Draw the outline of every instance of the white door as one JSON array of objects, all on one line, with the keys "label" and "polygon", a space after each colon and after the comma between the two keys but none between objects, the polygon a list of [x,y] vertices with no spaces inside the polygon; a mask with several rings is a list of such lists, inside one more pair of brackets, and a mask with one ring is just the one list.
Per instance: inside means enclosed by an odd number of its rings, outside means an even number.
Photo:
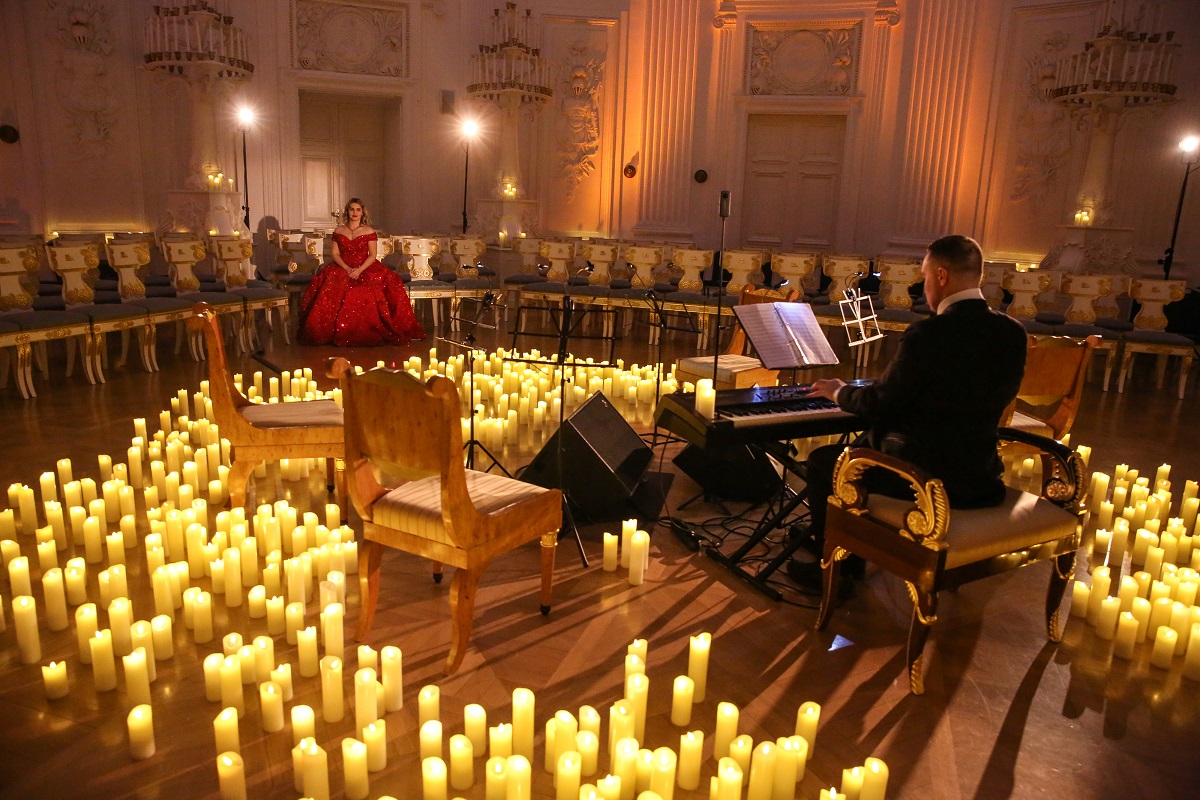
[{"label": "white door", "polygon": [[843,158],[845,117],[832,115],[753,114],[748,119],[741,225],[743,247],[785,250],[831,249],[834,245],[836,215]]},{"label": "white door", "polygon": [[383,178],[388,172],[386,141],[386,99],[352,98],[302,93],[300,99],[300,140],[303,228],[330,228],[333,223],[333,212],[342,208],[350,197],[360,197],[368,209],[375,227],[386,227],[382,222],[388,215]]}]

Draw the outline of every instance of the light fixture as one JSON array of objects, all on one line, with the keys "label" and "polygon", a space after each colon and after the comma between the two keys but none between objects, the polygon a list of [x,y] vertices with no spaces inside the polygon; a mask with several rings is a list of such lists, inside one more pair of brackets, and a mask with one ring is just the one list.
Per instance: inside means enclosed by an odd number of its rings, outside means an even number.
[{"label": "light fixture", "polygon": [[461,131],[463,136],[464,162],[463,196],[462,207],[462,233],[466,235],[468,227],[467,199],[468,195],[469,161],[469,150],[471,141],[478,135],[480,129],[476,120],[469,118],[462,120]]},{"label": "light fixture", "polygon": [[1196,170],[1200,159],[1200,138],[1195,135],[1188,135],[1178,143],[1185,169],[1182,183],[1169,247],[1164,251],[1164,256],[1160,261],[1163,267],[1164,279],[1169,279],[1174,257],[1176,241],[1186,194],[1188,179],[1191,173]]},{"label": "light fixture", "polygon": [[242,134],[242,148],[243,162],[242,181],[244,196],[244,203],[243,207],[244,215],[243,221],[248,236],[250,232],[250,216],[248,194],[247,145],[247,133],[255,121],[255,113],[253,109],[247,106],[241,106],[237,112],[238,126]]}]

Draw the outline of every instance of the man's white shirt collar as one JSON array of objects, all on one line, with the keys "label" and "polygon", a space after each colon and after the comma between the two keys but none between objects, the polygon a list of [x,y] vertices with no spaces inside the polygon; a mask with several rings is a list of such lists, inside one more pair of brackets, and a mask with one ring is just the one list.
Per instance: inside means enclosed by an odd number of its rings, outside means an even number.
[{"label": "man's white shirt collar", "polygon": [[936,311],[938,315],[945,313],[952,304],[965,300],[978,299],[983,300],[985,298],[980,288],[970,288],[955,293],[943,298]]}]

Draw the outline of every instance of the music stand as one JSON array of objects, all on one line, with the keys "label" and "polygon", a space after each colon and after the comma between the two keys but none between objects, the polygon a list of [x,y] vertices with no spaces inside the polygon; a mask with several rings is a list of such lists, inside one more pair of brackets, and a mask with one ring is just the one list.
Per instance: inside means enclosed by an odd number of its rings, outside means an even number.
[{"label": "music stand", "polygon": [[[474,334],[481,324],[480,320],[483,314],[495,302],[495,294],[486,291],[473,318],[457,316],[451,320],[470,323],[470,330],[465,333],[461,342],[447,337],[438,337],[438,341],[444,342],[452,346],[467,350],[466,367],[468,382],[468,401],[469,437],[463,448],[466,454],[465,465],[467,469],[474,469],[475,457],[475,450],[479,449],[490,459],[491,465],[483,472],[488,472],[497,467],[507,477],[513,477],[499,460],[475,436],[474,378],[475,372],[473,364],[474,360],[476,338]],[[495,331],[496,325],[483,325],[484,327]]]}]

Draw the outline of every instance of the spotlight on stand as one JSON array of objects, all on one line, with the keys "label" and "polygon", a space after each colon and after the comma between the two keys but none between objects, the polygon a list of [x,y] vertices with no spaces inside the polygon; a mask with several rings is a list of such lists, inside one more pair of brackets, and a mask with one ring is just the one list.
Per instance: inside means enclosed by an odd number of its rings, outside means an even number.
[{"label": "spotlight on stand", "polygon": [[1181,153],[1185,170],[1182,183],[1169,247],[1165,250],[1163,258],[1158,261],[1163,266],[1164,279],[1169,279],[1174,257],[1177,237],[1190,174],[1195,171],[1200,163],[1200,138],[1195,135],[1189,135],[1179,142],[1178,146]]},{"label": "spotlight on stand", "polygon": [[244,203],[243,207],[244,215],[244,223],[247,235],[251,235],[248,193],[247,148],[247,133],[255,121],[255,112],[249,107],[243,106],[238,109],[237,114],[238,127],[242,135],[242,151],[243,159],[242,184],[244,195]]},{"label": "spotlight on stand", "polygon": [[469,151],[471,142],[475,139],[479,132],[479,126],[475,119],[463,119],[461,126],[461,131],[463,138],[463,147],[465,156],[464,165],[463,197],[462,208],[462,233],[467,234],[468,224],[467,204],[469,169]]}]

